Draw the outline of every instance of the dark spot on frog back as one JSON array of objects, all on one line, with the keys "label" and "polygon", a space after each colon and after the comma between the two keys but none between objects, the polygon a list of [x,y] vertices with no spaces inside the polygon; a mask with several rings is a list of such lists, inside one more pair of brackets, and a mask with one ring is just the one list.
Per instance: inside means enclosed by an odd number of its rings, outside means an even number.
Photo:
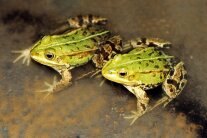
[{"label": "dark spot on frog back", "polygon": [[154,63],[154,60],[147,60],[151,63]]},{"label": "dark spot on frog back", "polygon": [[150,52],[148,55],[148,56],[152,56],[153,53],[154,55],[154,52]]},{"label": "dark spot on frog back", "polygon": [[96,33],[94,31],[90,33],[93,35]]},{"label": "dark spot on frog back", "polygon": [[91,38],[92,41],[96,43],[97,43],[97,40],[95,38]]},{"label": "dark spot on frog back", "polygon": [[140,61],[136,62],[139,64],[142,64],[142,62]]},{"label": "dark spot on frog back", "polygon": [[69,46],[71,44],[67,44],[66,42],[65,46]]},{"label": "dark spot on frog back", "polygon": [[77,47],[77,50],[80,51],[80,49],[81,48]]},{"label": "dark spot on frog back", "polygon": [[87,34],[87,31],[85,29],[82,34],[84,36],[88,35]]},{"label": "dark spot on frog back", "polygon": [[165,69],[169,69],[170,67],[170,65],[169,64],[165,64],[164,67]]},{"label": "dark spot on frog back", "polygon": [[66,35],[61,37],[63,38],[61,39],[68,39],[68,36]]},{"label": "dark spot on frog back", "polygon": [[153,67],[158,69],[159,67],[160,66],[156,65]]},{"label": "dark spot on frog back", "polygon": [[160,56],[163,54],[160,50],[158,53],[159,57]]},{"label": "dark spot on frog back", "polygon": [[88,45],[85,45],[83,46],[90,49],[92,47]]},{"label": "dark spot on frog back", "polygon": [[78,31],[76,31],[75,34],[76,36],[78,33]]}]

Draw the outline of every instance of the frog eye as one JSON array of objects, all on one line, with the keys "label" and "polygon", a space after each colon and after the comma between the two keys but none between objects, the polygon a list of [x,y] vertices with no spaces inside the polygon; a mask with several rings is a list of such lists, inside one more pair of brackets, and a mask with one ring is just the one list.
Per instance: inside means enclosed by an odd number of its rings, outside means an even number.
[{"label": "frog eye", "polygon": [[51,60],[55,57],[53,53],[49,52],[47,52],[46,54],[45,52],[45,57],[50,60]]},{"label": "frog eye", "polygon": [[125,71],[120,71],[119,74],[120,77],[125,77],[127,74],[127,72]]}]

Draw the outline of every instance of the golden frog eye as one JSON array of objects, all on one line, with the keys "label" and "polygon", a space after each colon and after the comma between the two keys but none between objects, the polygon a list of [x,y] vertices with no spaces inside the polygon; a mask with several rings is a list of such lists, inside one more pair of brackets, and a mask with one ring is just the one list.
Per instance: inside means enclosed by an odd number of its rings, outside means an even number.
[{"label": "golden frog eye", "polygon": [[56,56],[54,54],[50,52],[46,52],[45,55],[46,58],[50,60],[51,60]]},{"label": "golden frog eye", "polygon": [[127,72],[125,71],[120,71],[119,74],[120,77],[125,77],[127,74]]}]

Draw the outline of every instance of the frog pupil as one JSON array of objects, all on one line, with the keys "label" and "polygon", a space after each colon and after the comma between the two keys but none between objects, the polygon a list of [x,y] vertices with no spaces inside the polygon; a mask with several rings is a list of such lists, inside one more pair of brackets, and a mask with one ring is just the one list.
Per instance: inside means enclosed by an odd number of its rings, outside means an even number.
[{"label": "frog pupil", "polygon": [[54,55],[53,53],[47,53],[46,56],[48,59],[53,59]]},{"label": "frog pupil", "polygon": [[121,72],[118,74],[122,77],[126,76],[127,74],[127,72]]}]

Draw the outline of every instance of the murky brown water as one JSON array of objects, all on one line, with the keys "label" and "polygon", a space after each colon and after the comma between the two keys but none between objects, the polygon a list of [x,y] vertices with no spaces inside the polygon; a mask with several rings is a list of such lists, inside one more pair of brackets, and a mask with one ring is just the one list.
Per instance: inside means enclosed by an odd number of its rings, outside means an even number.
[{"label": "murky brown water", "polygon": [[[71,0],[66,1],[62,0],[58,1],[46,0],[29,0],[26,2],[22,0],[0,0],[0,64],[0,133],[0,137],[64,137],[75,138],[98,137],[127,137],[151,137],[156,138],[164,137],[168,138],[179,137],[207,137],[207,114],[206,110],[207,106],[206,80],[207,78],[205,61],[207,60],[206,54],[207,14],[207,2],[204,0],[190,0],[186,2],[178,0],[154,1],[147,0],[143,1],[139,0],[135,1],[119,0],[107,0],[103,1],[99,0],[94,1],[90,0],[80,1]],[[32,45],[34,41],[50,31],[55,26],[59,20],[64,20],[68,17],[88,13],[100,15],[109,19],[109,28],[114,32],[121,35],[125,40],[128,39],[142,36],[151,37],[159,37],[171,41],[174,45],[170,52],[184,61],[188,70],[189,78],[188,84],[181,95],[164,109],[158,108],[140,118],[133,126],[129,126],[129,121],[123,119],[123,115],[136,108],[136,98],[121,86],[112,84],[108,82],[101,87],[99,85],[102,79],[86,78],[72,84],[73,86],[44,100],[45,94],[34,92],[44,88],[44,81],[52,82],[54,76],[58,74],[53,70],[34,62],[28,67],[19,63],[13,64],[12,61],[18,56],[11,53],[11,50],[15,50],[24,49]],[[76,78],[92,66],[88,65],[73,70],[73,76]]]}]

